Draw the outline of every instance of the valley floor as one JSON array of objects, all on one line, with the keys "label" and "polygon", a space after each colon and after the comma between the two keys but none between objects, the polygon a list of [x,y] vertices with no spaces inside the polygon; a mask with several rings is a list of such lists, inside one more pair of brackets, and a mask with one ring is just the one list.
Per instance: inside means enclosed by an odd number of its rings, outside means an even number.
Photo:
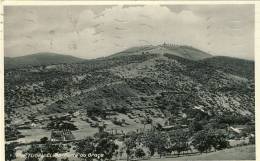
[{"label": "valley floor", "polygon": [[249,145],[247,146],[235,147],[233,148],[222,150],[215,152],[199,154],[196,154],[188,156],[184,156],[172,158],[164,158],[152,159],[149,161],[162,161],[181,160],[254,160],[256,159],[255,146],[256,145]]},{"label": "valley floor", "polygon": [[[176,160],[174,161],[183,160],[254,160],[256,159],[255,146],[256,145],[248,145],[246,146],[235,147],[233,148],[227,149],[214,152],[199,154],[201,153],[191,154],[186,154],[183,156],[177,157],[177,155],[159,158],[152,158],[147,161],[169,161]],[[78,161],[82,161],[78,158],[74,158],[74,156],[72,160],[72,158],[69,158],[69,160]],[[24,158],[19,158],[19,157],[14,160],[16,161],[24,161]],[[121,159],[117,161],[124,161],[127,159]],[[142,161],[141,159],[137,161]],[[57,160],[60,161],[60,158]]]}]

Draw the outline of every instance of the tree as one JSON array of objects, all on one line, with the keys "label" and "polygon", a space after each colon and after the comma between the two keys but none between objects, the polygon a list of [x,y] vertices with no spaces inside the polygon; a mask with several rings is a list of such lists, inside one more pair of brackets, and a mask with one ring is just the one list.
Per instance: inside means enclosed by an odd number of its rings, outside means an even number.
[{"label": "tree", "polygon": [[177,151],[178,155],[178,157],[180,153],[186,151],[190,149],[190,146],[188,142],[189,140],[189,133],[184,131],[180,129],[181,130],[178,130],[174,131],[169,134],[170,136],[171,143],[172,145],[172,149]]},{"label": "tree", "polygon": [[189,124],[189,127],[190,131],[195,133],[203,129],[203,125],[205,125],[205,123],[200,121],[194,120]]},{"label": "tree", "polygon": [[160,131],[162,131],[163,127],[160,123],[156,123],[157,124],[153,127],[157,130]]},{"label": "tree", "polygon": [[114,153],[118,148],[118,144],[117,146],[112,139],[111,140],[107,134],[108,133],[103,132],[104,134],[100,135],[96,135],[96,137],[95,138],[91,137],[87,137],[87,138],[81,141],[76,144],[76,152],[80,154],[84,154],[89,157],[85,157],[81,158],[84,160],[88,160],[90,161],[94,159],[94,156],[91,157],[90,158],[88,154],[92,153],[95,154],[104,154],[101,156],[103,157],[98,159],[105,160],[111,160],[112,157]]},{"label": "tree", "polygon": [[21,137],[21,133],[18,131],[16,126],[12,125],[10,126],[5,127],[5,137],[7,141],[15,139],[19,139],[17,138]]},{"label": "tree", "polygon": [[145,156],[145,151],[144,153],[143,149],[139,148],[137,150],[136,148],[135,155],[137,158],[141,158]]},{"label": "tree", "polygon": [[249,140],[250,145],[251,144],[255,144],[255,136],[254,135],[250,135]]},{"label": "tree", "polygon": [[[30,148],[26,151],[26,157],[25,161],[39,161],[39,156],[36,155],[41,153],[41,147],[40,149],[39,145],[35,144],[32,144]],[[33,155],[35,156],[32,156]]]},{"label": "tree", "polygon": [[126,146],[127,161],[129,161],[129,157],[133,152],[133,148],[136,147],[136,143],[137,137],[138,137],[136,133],[132,133],[124,142],[124,143]]},{"label": "tree", "polygon": [[42,144],[46,144],[48,140],[48,137],[44,137],[40,139],[40,141]]},{"label": "tree", "polygon": [[36,117],[36,116],[32,114],[33,115],[29,115],[28,118],[29,120],[34,121]]},{"label": "tree", "polygon": [[202,153],[203,152],[208,152],[213,146],[215,150],[218,150],[226,148],[229,146],[229,142],[227,141],[225,133],[219,130],[215,129],[207,129],[200,131],[195,134],[193,139],[192,143],[196,149]]},{"label": "tree", "polygon": [[15,148],[15,144],[13,143],[9,143],[11,144],[5,144],[5,156],[6,160],[5,158],[6,161],[10,161],[14,159],[16,159],[16,154],[15,156],[16,151]]},{"label": "tree", "polygon": [[166,147],[168,142],[167,138],[168,138],[167,134],[164,133],[159,131],[147,131],[149,132],[144,133],[142,139],[143,144],[147,147],[148,147],[151,153],[151,156],[153,156],[156,150],[160,155],[161,156],[166,151]]},{"label": "tree", "polygon": [[[85,139],[81,141],[76,144],[76,152],[80,154],[83,154],[88,155],[89,153],[93,153],[95,149],[94,138],[92,137],[89,137],[85,138]],[[84,158],[82,159],[93,160],[93,158],[87,157],[88,158]]]},{"label": "tree", "polygon": [[211,138],[212,142],[212,146],[213,146],[215,150],[219,150],[224,149],[228,147],[229,147],[229,142],[227,141],[227,137],[225,133],[219,130],[211,130],[209,131],[210,135],[209,135]]},{"label": "tree", "polygon": [[102,100],[99,100],[95,101],[93,105],[87,108],[87,114],[89,117],[94,116],[99,116],[105,119],[107,115],[107,111],[105,110],[106,106],[105,106],[103,101]]},{"label": "tree", "polygon": [[62,158],[61,161],[69,161],[69,159],[67,158]]},{"label": "tree", "polygon": [[203,130],[202,130],[198,132],[194,135],[192,143],[192,145],[201,153],[206,151],[207,152],[211,149],[211,145],[208,135],[207,131]]},{"label": "tree", "polygon": [[45,157],[41,160],[44,161],[57,161],[58,159],[57,158],[52,156],[53,157]]},{"label": "tree", "polygon": [[97,144],[95,149],[95,153],[100,154],[104,154],[102,159],[105,160],[111,160],[112,156],[113,158],[113,153],[118,149],[118,145],[115,144],[114,141],[107,138],[103,138],[101,139],[97,139]]},{"label": "tree", "polygon": [[51,155],[49,156],[44,157],[42,161],[57,161],[57,158],[53,156],[56,153],[62,153],[66,152],[62,144],[53,144],[50,142],[46,144],[45,144],[42,149],[42,153],[44,154]]}]

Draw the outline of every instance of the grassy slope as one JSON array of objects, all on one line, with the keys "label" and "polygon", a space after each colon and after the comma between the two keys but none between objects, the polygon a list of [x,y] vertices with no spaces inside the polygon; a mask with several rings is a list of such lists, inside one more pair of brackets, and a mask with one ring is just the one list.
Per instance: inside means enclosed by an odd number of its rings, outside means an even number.
[{"label": "grassy slope", "polygon": [[[182,160],[255,160],[255,145],[250,145],[248,146],[236,147],[234,148],[223,150],[206,154],[190,156],[179,157],[175,158],[165,158],[151,159],[147,161],[163,161]],[[19,157],[14,161],[22,161],[25,159]],[[73,158],[69,158],[75,161],[81,161],[77,158]]]},{"label": "grassy slope", "polygon": [[215,152],[209,153],[208,154],[204,153],[201,155],[187,156],[175,158],[154,159],[150,160],[152,161],[157,161],[162,160],[162,161],[181,160],[255,160],[255,145],[248,145],[250,146],[234,147],[236,148],[227,149]]},{"label": "grassy slope", "polygon": [[7,69],[32,66],[47,65],[54,64],[71,63],[80,62],[84,60],[84,59],[79,58],[68,55],[64,55],[53,53],[37,53],[35,54],[18,57],[12,58],[5,58],[5,68]]}]

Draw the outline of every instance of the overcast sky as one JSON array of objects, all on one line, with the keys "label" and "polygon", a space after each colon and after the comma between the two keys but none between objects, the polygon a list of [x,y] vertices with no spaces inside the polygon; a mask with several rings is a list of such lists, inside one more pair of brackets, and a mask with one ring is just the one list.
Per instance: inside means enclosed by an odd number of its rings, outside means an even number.
[{"label": "overcast sky", "polygon": [[254,59],[254,5],[168,5],[166,6],[150,5],[144,6],[5,6],[4,11],[5,17],[4,21],[5,56],[13,57],[26,55],[41,52],[52,52],[71,55],[83,58],[93,58],[105,56],[115,53],[130,47],[150,44],[157,45],[164,42],[178,44],[190,45],[215,55],[222,55],[250,59]]}]

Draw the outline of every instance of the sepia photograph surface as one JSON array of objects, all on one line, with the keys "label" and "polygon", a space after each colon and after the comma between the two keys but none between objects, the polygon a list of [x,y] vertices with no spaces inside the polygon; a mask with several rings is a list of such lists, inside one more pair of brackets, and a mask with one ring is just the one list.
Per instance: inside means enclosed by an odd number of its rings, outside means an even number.
[{"label": "sepia photograph surface", "polygon": [[255,4],[249,4],[141,4],[107,4],[101,5],[4,5],[4,87],[5,161],[139,161],[143,160],[158,161],[187,160],[256,160],[255,142]]}]

